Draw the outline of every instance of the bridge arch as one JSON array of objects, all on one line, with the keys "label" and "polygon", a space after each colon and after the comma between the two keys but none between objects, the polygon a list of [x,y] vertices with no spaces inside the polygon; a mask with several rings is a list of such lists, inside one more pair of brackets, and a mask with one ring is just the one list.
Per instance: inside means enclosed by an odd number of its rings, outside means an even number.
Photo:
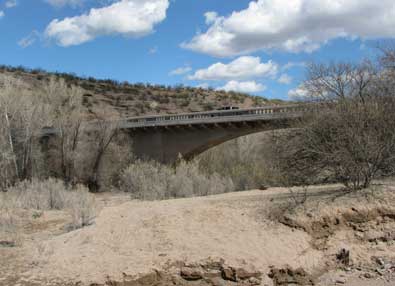
[{"label": "bridge arch", "polygon": [[277,118],[274,120],[264,120],[233,122],[207,123],[183,125],[161,126],[146,128],[130,129],[130,134],[133,141],[133,151],[135,156],[142,159],[152,159],[167,164],[172,164],[178,159],[180,155],[187,160],[191,159],[209,149],[233,139],[255,133],[272,130],[283,129],[291,127],[295,118]]},{"label": "bridge arch", "polygon": [[270,106],[257,108],[229,110],[219,110],[213,111],[170,115],[148,116],[125,119],[121,121],[119,127],[128,131],[132,138],[133,142],[133,151],[136,157],[144,159],[152,159],[166,164],[173,163],[181,156],[186,159],[190,159],[199,154],[213,147],[233,139],[250,134],[264,131],[289,128],[296,119],[301,117],[311,110],[319,106],[315,104],[291,104],[293,105]]}]

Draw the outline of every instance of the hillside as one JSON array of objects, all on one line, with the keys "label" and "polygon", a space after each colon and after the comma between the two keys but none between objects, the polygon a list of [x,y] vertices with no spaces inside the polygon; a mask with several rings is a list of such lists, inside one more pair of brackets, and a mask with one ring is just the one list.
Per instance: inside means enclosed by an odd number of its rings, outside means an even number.
[{"label": "hillside", "polygon": [[151,84],[120,82],[113,80],[100,80],[90,77],[79,77],[73,74],[59,73],[52,73],[37,69],[33,70],[19,67],[0,66],[0,74],[11,76],[20,80],[33,89],[38,88],[48,81],[51,76],[64,79],[68,84],[78,86],[84,89],[84,105],[90,114],[96,114],[105,108],[109,113],[124,117],[160,114],[171,114],[185,112],[193,112],[214,110],[224,106],[237,106],[241,108],[246,108],[266,105],[271,104],[281,104],[282,100],[269,100],[265,98],[241,93],[220,91],[209,89],[198,88],[179,86],[151,85]]}]

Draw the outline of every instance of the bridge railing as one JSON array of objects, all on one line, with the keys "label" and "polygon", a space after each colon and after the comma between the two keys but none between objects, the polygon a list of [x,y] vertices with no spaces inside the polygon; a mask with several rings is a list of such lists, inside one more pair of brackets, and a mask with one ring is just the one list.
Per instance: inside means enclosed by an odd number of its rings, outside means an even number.
[{"label": "bridge railing", "polygon": [[[159,126],[176,125],[215,123],[226,122],[251,121],[258,120],[266,120],[282,118],[290,118],[299,117],[309,111],[319,108],[319,104],[300,104],[296,105],[271,106],[256,108],[245,109],[223,110],[179,114],[136,117],[117,120],[115,121],[118,128],[138,128]],[[59,130],[54,127],[45,127],[38,134],[34,134],[34,136],[44,136],[55,135],[59,133]],[[25,131],[21,129],[16,129],[12,131],[12,134],[13,139],[22,138],[25,136]],[[86,122],[85,128],[95,130],[96,122],[95,121]]]},{"label": "bridge railing", "polygon": [[187,124],[222,121],[232,121],[232,119],[238,119],[242,120],[248,118],[275,118],[299,115],[311,110],[311,105],[305,105],[295,105],[273,106],[256,108],[227,110],[220,110],[204,112],[189,113],[169,115],[148,116],[140,117],[135,117],[122,120],[122,125],[126,127],[133,128],[154,126],[159,125]]}]

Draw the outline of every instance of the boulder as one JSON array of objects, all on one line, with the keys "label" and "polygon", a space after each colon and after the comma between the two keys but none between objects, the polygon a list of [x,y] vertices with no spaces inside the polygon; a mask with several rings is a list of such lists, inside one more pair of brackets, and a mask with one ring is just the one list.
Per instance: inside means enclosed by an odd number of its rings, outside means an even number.
[{"label": "boulder", "polygon": [[221,274],[223,279],[235,282],[237,281],[236,272],[234,268],[227,266],[223,266],[221,270]]},{"label": "boulder", "polygon": [[247,269],[247,270],[243,268],[237,268],[236,271],[236,276],[238,280],[246,280],[252,278],[254,278],[259,279],[262,275],[262,273],[258,271],[256,271],[252,269]]},{"label": "boulder", "polygon": [[199,280],[203,278],[203,274],[201,270],[197,268],[186,267],[182,267],[184,268],[181,268],[180,275],[183,279],[190,281],[192,281]]},{"label": "boulder", "polygon": [[300,268],[296,269],[292,269],[292,268],[288,266],[285,268],[278,269],[273,267],[268,275],[273,281],[275,286],[290,285],[315,285],[314,280],[304,269]]}]

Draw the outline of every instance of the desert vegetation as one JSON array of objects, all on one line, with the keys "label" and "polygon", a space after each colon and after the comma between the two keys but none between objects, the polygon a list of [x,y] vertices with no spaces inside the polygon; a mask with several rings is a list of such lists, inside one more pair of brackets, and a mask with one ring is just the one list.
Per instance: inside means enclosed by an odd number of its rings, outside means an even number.
[{"label": "desert vegetation", "polygon": [[[102,158],[107,155],[106,151],[115,149],[115,126],[106,123],[98,118],[97,123],[98,128],[90,132],[86,127],[86,115],[82,110],[82,90],[75,86],[68,86],[65,81],[52,78],[39,89],[32,90],[23,82],[7,75],[2,75],[0,93],[0,110],[2,122],[0,129],[0,146],[1,152],[0,167],[0,217],[1,241],[6,242],[11,246],[21,244],[21,238],[19,234],[19,220],[25,216],[24,210],[34,211],[38,214],[44,211],[54,210],[67,212],[71,219],[69,229],[75,229],[91,224],[96,214],[95,200],[93,196],[81,182],[90,187],[92,192],[98,189],[98,176],[101,166]],[[55,133],[48,132],[55,129]]]},{"label": "desert vegetation", "polygon": [[278,138],[280,164],[284,175],[292,182],[299,184],[307,184],[316,181],[342,182],[348,189],[357,190],[369,187],[373,179],[393,175],[395,164],[395,96],[393,87],[395,80],[393,70],[388,55],[394,52],[387,50],[384,57],[376,64],[366,61],[358,65],[353,65],[344,63],[324,65],[312,64],[309,68],[307,81],[303,84],[308,98],[317,100],[322,108],[312,113],[300,123],[298,130],[293,133]]},{"label": "desert vegetation", "polygon": [[328,106],[326,112],[313,114],[308,124],[303,127],[292,135],[284,136],[280,139],[282,152],[280,157],[284,173],[288,175],[290,181],[300,184],[308,184],[317,181],[342,182],[348,189],[357,190],[369,187],[373,179],[394,175],[395,159],[394,155],[395,149],[395,119],[393,111],[395,107],[395,101],[393,97],[375,97],[365,98],[363,102],[355,98],[351,98],[337,101],[335,105]]},{"label": "desert vegetation", "polygon": [[207,151],[197,157],[199,167],[203,172],[212,173],[217,173],[222,176],[231,178],[234,185],[234,189],[238,191],[252,189],[263,188],[269,186],[279,186],[284,185],[280,173],[276,156],[274,140],[275,134],[280,134],[277,132],[265,132],[242,137],[222,144]]},{"label": "desert vegetation", "polygon": [[122,191],[130,192],[133,198],[148,200],[152,200],[187,197],[200,196],[204,196],[229,192],[234,190],[233,183],[231,177],[222,176],[217,173],[205,173],[200,169],[197,161],[188,163],[182,160],[175,168],[152,161],[145,162],[141,161],[136,161],[123,171],[121,175],[121,180],[120,187]]},{"label": "desert vegetation", "polygon": [[[86,115],[82,109],[82,90],[74,86],[68,86],[65,81],[52,78],[39,90],[29,90],[24,83],[8,76],[3,76],[0,92],[0,111],[5,124],[2,124],[0,137],[2,154],[0,162],[1,166],[1,188],[4,190],[20,181],[36,179],[44,179],[52,176],[59,178],[67,184],[75,185],[80,182],[85,183],[89,182],[93,187],[98,185],[97,179],[102,159],[108,148],[113,148],[110,143],[115,142],[115,124],[105,122],[102,117],[96,120],[97,128],[93,131],[87,130]],[[106,119],[111,119],[110,114]]]},{"label": "desert vegetation", "polygon": [[22,181],[7,189],[7,192],[0,192],[0,241],[10,246],[16,246],[22,244],[21,225],[20,220],[30,214],[35,218],[41,216],[44,211],[49,211],[53,210],[60,211],[65,211],[70,217],[70,224],[66,226],[69,229],[77,229],[91,224],[97,213],[97,205],[93,196],[86,187],[79,185],[72,187],[67,187],[63,181],[51,178],[46,180],[33,179],[30,181]]}]

